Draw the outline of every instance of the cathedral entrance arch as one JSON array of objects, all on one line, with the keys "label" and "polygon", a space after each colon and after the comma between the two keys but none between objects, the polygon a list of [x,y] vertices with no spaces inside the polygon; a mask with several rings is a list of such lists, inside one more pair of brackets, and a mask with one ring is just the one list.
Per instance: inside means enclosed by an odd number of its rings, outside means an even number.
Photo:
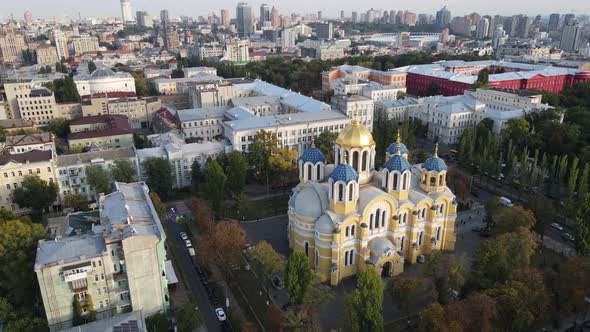
[{"label": "cathedral entrance arch", "polygon": [[382,268],[381,275],[382,278],[387,278],[391,276],[392,270],[392,265],[391,261],[388,261],[384,263]]}]

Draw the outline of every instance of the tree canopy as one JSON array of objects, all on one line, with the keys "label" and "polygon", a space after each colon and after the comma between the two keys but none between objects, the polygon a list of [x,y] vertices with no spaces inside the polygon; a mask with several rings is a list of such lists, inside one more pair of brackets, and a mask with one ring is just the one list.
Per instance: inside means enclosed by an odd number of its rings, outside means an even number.
[{"label": "tree canopy", "polygon": [[165,200],[169,198],[172,188],[172,168],[168,160],[161,158],[148,158],[143,163],[143,167],[145,171],[147,179],[146,182],[151,191],[155,191],[161,199]]},{"label": "tree canopy", "polygon": [[130,161],[125,159],[119,159],[114,161],[111,170],[111,175],[114,180],[118,182],[129,183],[133,181],[136,176],[136,168],[134,164]]},{"label": "tree canopy", "polygon": [[16,188],[13,193],[13,201],[23,208],[31,208],[35,216],[39,217],[45,209],[52,205],[52,203],[56,201],[58,189],[57,185],[53,182],[48,182],[35,175],[26,175],[20,187]]},{"label": "tree canopy", "polygon": [[285,281],[290,303],[297,305],[302,304],[306,293],[311,284],[313,277],[308,257],[303,253],[299,251],[294,251],[289,258],[287,263],[286,270]]},{"label": "tree canopy", "polygon": [[85,167],[86,179],[87,182],[94,191],[97,198],[100,193],[108,194],[111,189],[111,179],[109,173],[103,169],[102,165],[90,165]]},{"label": "tree canopy", "polygon": [[212,160],[206,164],[205,178],[206,180],[202,186],[202,191],[204,196],[210,203],[214,211],[219,214],[222,212],[225,193],[225,187],[228,179],[220,164],[216,160]]},{"label": "tree canopy", "polygon": [[379,332],[384,330],[382,311],[383,303],[383,283],[380,276],[374,268],[369,267],[358,273],[358,286],[346,302],[346,314],[350,327],[353,332],[368,331],[372,331]]}]

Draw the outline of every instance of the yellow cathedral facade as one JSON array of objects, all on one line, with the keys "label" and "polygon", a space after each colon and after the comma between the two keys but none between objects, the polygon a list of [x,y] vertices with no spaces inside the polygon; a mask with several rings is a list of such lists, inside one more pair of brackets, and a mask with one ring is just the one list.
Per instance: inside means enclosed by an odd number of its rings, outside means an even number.
[{"label": "yellow cathedral facade", "polygon": [[290,248],[304,253],[309,259],[312,267],[334,286],[345,278],[355,275],[364,266],[374,266],[385,277],[403,273],[404,262],[415,263],[421,255],[427,255],[435,250],[454,250],[456,241],[454,228],[457,208],[455,196],[446,185],[447,165],[438,157],[436,148],[433,156],[422,164],[410,165],[408,158],[409,151],[399,137],[386,150],[386,162],[379,171],[375,169],[375,143],[369,130],[354,119],[352,124],[341,131],[335,143],[335,164],[327,164],[325,156],[314,146],[307,149],[299,158],[298,165],[300,182],[293,190],[288,209],[288,235]]}]

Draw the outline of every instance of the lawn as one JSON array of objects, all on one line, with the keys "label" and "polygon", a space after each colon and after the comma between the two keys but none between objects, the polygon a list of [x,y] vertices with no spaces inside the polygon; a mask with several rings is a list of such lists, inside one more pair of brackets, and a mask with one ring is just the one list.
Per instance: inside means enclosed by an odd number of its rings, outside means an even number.
[{"label": "lawn", "polygon": [[285,214],[287,211],[288,195],[282,195],[278,196],[257,200],[249,200],[244,205],[241,212],[236,201],[226,201],[225,217],[242,221],[247,221],[254,220]]}]

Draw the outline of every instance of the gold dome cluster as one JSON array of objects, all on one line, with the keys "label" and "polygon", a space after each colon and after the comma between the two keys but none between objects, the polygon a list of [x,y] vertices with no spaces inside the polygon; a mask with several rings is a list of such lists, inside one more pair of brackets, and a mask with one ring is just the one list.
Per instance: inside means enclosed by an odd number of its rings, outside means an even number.
[{"label": "gold dome cluster", "polygon": [[362,148],[370,146],[375,145],[371,132],[365,126],[361,125],[357,118],[352,122],[352,125],[345,128],[340,132],[336,140],[336,145],[337,143],[340,147],[349,148]]}]

